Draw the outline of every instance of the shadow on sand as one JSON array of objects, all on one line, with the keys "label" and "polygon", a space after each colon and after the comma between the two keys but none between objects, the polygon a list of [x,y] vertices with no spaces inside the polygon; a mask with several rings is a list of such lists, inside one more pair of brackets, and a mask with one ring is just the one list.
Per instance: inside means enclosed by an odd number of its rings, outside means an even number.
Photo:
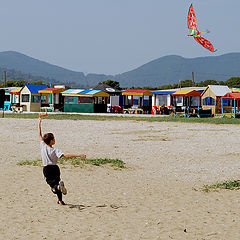
[{"label": "shadow on sand", "polygon": [[72,209],[77,209],[81,211],[89,207],[90,207],[92,206],[87,206],[80,204],[67,204],[65,205]]},{"label": "shadow on sand", "polygon": [[[87,208],[93,207],[89,205],[75,204],[67,204],[65,205],[72,209],[77,209],[81,211]],[[111,207],[112,209],[116,209],[124,207],[122,205],[110,204],[109,207]],[[106,204],[99,204],[101,205],[92,206],[98,208],[103,208],[108,207]]]}]

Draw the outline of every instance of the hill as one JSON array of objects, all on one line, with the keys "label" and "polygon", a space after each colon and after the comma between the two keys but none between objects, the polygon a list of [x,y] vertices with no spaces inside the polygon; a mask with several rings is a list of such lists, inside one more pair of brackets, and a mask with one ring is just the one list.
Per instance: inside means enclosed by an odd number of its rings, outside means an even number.
[{"label": "hill", "polygon": [[[11,80],[16,81],[21,81],[34,82],[38,82],[43,81],[41,82],[47,83],[51,82],[51,79],[42,77],[43,76],[34,76],[30,74],[23,73],[19,71],[13,70],[15,69],[10,69],[2,68],[0,67],[0,75],[0,83],[3,83],[4,81],[4,76],[3,72],[6,70],[7,72],[7,81]],[[55,83],[57,83],[56,80]]]},{"label": "hill", "polygon": [[128,72],[114,76],[113,79],[120,82],[122,86],[148,86],[155,87],[174,83],[178,83],[179,80],[188,80],[192,79],[192,72],[194,72],[195,82],[210,80],[224,81],[234,76],[240,76],[240,53],[232,53],[219,56],[204,57],[194,58],[184,58],[176,55],[166,56],[155,60],[143,65],[138,68]]},{"label": "hill", "polygon": [[56,80],[56,82],[66,83],[73,83],[77,82],[81,86],[87,85],[84,74],[80,72],[76,72],[59,67],[48,63],[25,55],[14,51],[6,51],[0,53],[0,67],[5,69],[18,71],[24,74],[29,74],[33,76],[37,76],[40,78],[52,80]]},{"label": "hill", "polygon": [[6,51],[4,52],[0,52],[0,68],[4,69],[8,69],[8,74],[13,71],[17,72],[18,79],[14,79],[14,74],[12,74],[12,80],[20,80],[22,73],[25,79],[29,75],[32,79],[34,78],[41,79],[46,82],[51,80],[55,82],[78,87],[92,87],[105,80],[110,79],[120,82],[120,87],[144,87],[142,86],[156,87],[164,85],[177,83],[180,80],[192,79],[192,70],[194,73],[196,83],[197,82],[208,80],[212,80],[225,81],[231,77],[236,76],[240,76],[240,53],[231,53],[218,56],[191,58],[186,58],[176,55],[172,55],[159,58],[143,65],[131,71],[115,75],[91,74],[86,75],[82,72],[73,71],[36,59],[14,51]]}]

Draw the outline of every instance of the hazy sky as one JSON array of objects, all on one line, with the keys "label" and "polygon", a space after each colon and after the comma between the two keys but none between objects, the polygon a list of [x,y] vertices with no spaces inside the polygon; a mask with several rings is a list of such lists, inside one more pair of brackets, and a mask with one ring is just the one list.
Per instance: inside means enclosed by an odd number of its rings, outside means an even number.
[{"label": "hazy sky", "polygon": [[[240,17],[240,0],[119,0],[6,0],[0,0],[0,27],[1,31],[0,46],[0,51],[6,51],[10,50],[17,51],[37,59],[72,70],[88,73],[119,74],[134,69],[150,61],[166,55],[178,55],[189,58],[219,55],[232,52],[240,52],[240,33],[239,29]],[[217,53],[212,53],[200,46],[194,39],[186,36],[188,33],[186,16],[192,2],[197,17],[199,30],[209,29],[210,33],[204,36],[218,49]]]}]

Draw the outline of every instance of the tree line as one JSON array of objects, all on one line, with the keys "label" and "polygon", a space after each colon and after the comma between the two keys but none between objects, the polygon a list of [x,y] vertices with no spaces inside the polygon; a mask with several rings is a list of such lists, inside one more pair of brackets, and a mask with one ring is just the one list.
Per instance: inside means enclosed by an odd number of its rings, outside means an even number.
[{"label": "tree line", "polygon": [[178,81],[180,82],[175,84],[169,85],[159,86],[157,89],[159,90],[170,89],[182,87],[205,87],[209,85],[225,85],[231,87],[240,87],[240,77],[232,77],[225,81],[209,80],[207,80],[199,82],[193,82],[193,80],[188,80]]},{"label": "tree line", "polygon": [[1,83],[0,86],[1,88],[6,87],[22,87],[26,85],[26,84],[30,84],[39,85],[44,84],[42,80],[34,82],[31,82],[23,80],[16,81],[12,80],[8,80],[8,82],[7,80],[5,85],[5,83]]},{"label": "tree line", "polygon": [[[129,89],[139,89],[154,90],[158,90],[173,89],[181,87],[181,88],[186,87],[205,87],[209,85],[225,85],[231,87],[240,87],[240,77],[232,77],[225,81],[209,80],[207,80],[199,82],[195,82],[192,80],[184,80],[177,82],[179,83],[164,85],[156,87],[155,88],[146,86],[142,87],[132,87]],[[121,88],[120,87],[119,81],[107,80],[103,82],[102,82],[114,88],[118,89],[128,89],[123,87]]]}]

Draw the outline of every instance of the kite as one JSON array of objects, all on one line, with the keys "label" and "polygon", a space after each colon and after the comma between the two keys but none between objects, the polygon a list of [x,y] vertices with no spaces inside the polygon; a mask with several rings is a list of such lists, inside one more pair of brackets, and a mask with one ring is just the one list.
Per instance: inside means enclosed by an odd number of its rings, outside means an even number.
[{"label": "kite", "polygon": [[209,33],[208,29],[207,31],[199,32],[197,29],[197,21],[195,13],[193,9],[192,3],[189,9],[188,16],[188,27],[190,31],[190,34],[187,36],[192,36],[197,42],[207,49],[212,52],[215,52],[213,45],[206,39],[201,36],[203,34]]}]

